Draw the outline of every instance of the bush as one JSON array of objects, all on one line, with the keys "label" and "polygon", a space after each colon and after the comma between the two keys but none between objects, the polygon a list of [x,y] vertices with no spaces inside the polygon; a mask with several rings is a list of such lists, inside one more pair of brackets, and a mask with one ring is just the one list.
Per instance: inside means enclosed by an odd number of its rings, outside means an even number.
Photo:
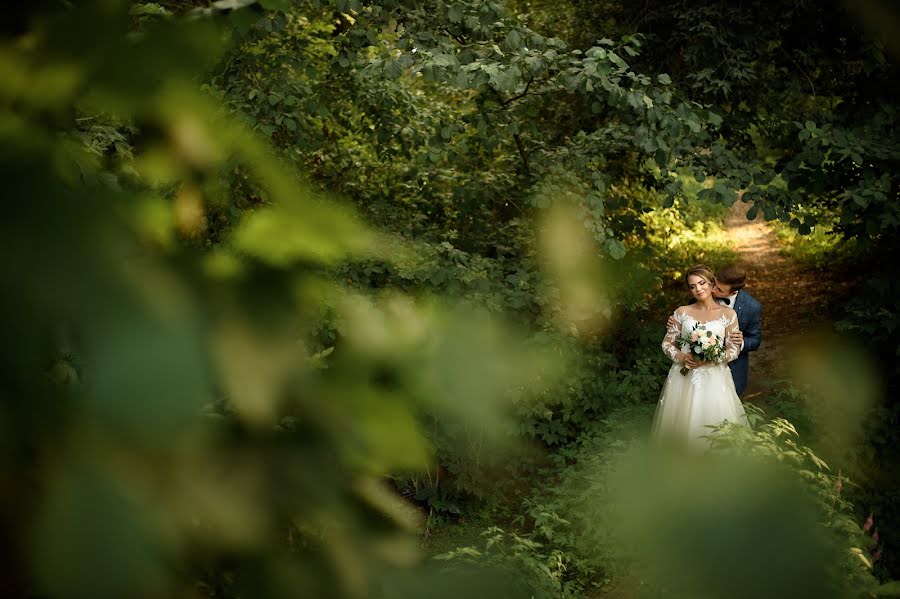
[{"label": "bush", "polygon": [[504,590],[504,596],[547,598],[581,597],[583,589],[579,581],[568,576],[569,559],[563,551],[545,545],[535,540],[493,526],[483,532],[484,545],[482,549],[470,546],[458,548],[433,558],[447,563],[443,573],[454,574],[468,570],[486,571],[509,583]]},{"label": "bush", "polygon": [[[821,208],[808,207],[798,210],[795,217],[789,222],[775,221],[771,223],[782,247],[782,254],[795,260],[808,268],[822,270],[848,266],[853,259],[858,257],[857,246],[854,239],[846,239],[836,228],[840,220],[840,215]],[[807,235],[800,232],[801,220],[814,219],[817,223]]]},{"label": "bush", "polygon": [[444,556],[471,564],[519,564],[531,587],[561,597],[592,590],[634,592],[647,585],[658,596],[674,596],[794,597],[815,588],[818,596],[866,596],[879,588],[871,570],[876,548],[870,524],[864,528],[846,494],[852,483],[844,476],[834,474],[812,450],[799,444],[795,428],[784,419],[761,420],[759,411],[747,406],[757,425],[755,429],[727,425],[711,430],[712,448],[706,456],[646,455],[641,447],[649,429],[651,406],[636,406],[611,412],[598,428],[555,453],[556,471],[550,482],[523,503],[523,513],[516,521],[521,529],[513,534],[493,529],[484,533],[505,548],[492,553],[469,547]]}]

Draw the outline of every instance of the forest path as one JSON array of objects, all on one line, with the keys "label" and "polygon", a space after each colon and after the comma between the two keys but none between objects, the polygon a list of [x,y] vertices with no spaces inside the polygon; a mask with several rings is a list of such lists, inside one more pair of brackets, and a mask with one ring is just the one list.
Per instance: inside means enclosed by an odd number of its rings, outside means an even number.
[{"label": "forest path", "polygon": [[788,378],[786,352],[794,338],[810,333],[826,324],[828,299],[834,293],[839,282],[831,280],[826,273],[814,272],[804,268],[794,260],[782,255],[776,235],[760,214],[752,222],[745,217],[751,204],[738,201],[731,208],[725,220],[725,226],[738,254],[738,262],[747,269],[746,291],[762,303],[762,342],[759,349],[750,355],[750,373],[748,387],[741,399],[758,400],[776,381]]}]

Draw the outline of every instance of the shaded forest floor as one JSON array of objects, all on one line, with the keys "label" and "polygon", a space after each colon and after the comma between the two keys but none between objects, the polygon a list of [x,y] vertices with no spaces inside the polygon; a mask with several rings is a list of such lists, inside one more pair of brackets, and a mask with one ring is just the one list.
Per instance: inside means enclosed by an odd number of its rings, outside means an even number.
[{"label": "shaded forest floor", "polygon": [[762,303],[762,341],[760,349],[750,355],[750,375],[748,387],[742,399],[759,403],[775,381],[788,379],[789,349],[792,344],[829,325],[832,300],[837,297],[845,296],[851,282],[834,271],[813,271],[782,255],[776,235],[760,214],[754,221],[748,221],[745,215],[750,205],[739,201],[733,205],[724,223],[738,253],[740,263],[746,267],[748,275],[746,291]]}]

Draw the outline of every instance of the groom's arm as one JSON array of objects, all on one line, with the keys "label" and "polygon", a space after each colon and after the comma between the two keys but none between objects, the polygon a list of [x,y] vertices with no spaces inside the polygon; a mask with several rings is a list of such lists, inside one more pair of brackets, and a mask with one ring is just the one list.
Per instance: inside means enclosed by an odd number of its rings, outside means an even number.
[{"label": "groom's arm", "polygon": [[761,341],[761,304],[757,304],[755,311],[746,328],[743,332],[744,336],[744,347],[743,351],[754,351],[759,348]]}]

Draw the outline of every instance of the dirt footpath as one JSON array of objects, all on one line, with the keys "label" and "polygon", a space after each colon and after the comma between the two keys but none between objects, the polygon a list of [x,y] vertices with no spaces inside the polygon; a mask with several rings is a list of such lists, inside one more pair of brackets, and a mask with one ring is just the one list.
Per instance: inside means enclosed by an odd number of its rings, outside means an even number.
[{"label": "dirt footpath", "polygon": [[754,221],[747,221],[746,212],[753,205],[739,201],[733,205],[726,219],[726,227],[739,255],[739,261],[747,270],[748,278],[745,290],[762,303],[762,342],[759,350],[750,354],[750,375],[748,387],[742,399],[753,400],[769,388],[773,381],[786,378],[784,351],[794,337],[827,325],[826,303],[829,296],[847,283],[834,281],[825,273],[818,273],[803,269],[794,261],[781,255],[777,238],[760,214]]}]

